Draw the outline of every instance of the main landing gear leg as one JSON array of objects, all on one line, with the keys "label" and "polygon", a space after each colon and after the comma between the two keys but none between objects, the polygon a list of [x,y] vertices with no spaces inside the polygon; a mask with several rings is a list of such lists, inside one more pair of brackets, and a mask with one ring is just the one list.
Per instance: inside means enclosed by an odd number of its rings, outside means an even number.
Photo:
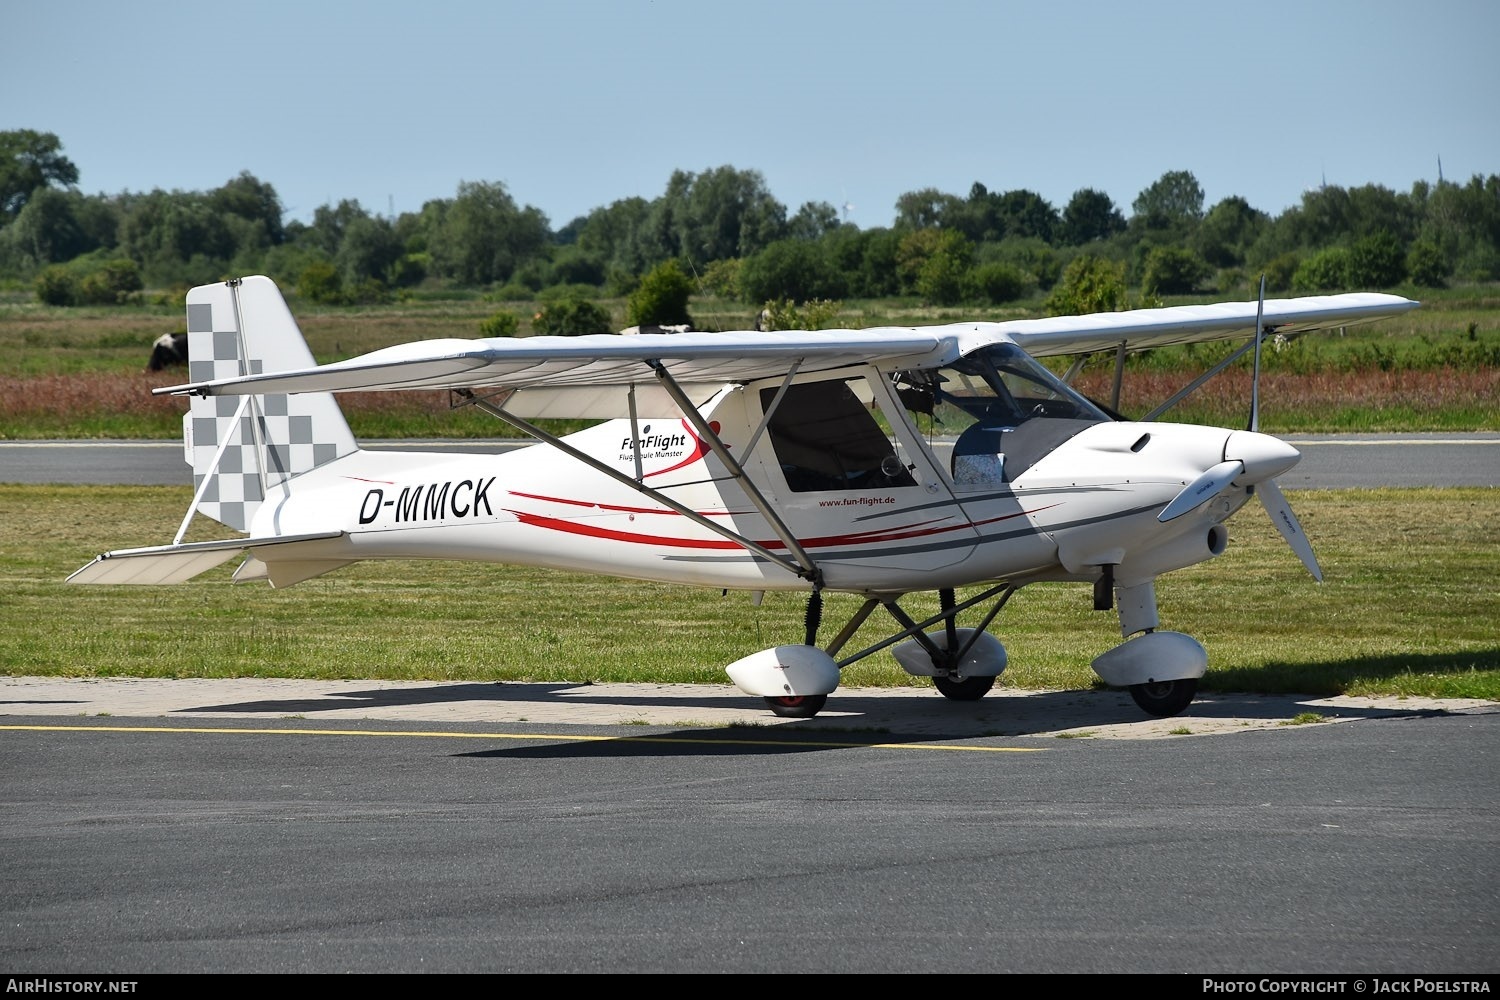
[{"label": "main landing gear leg", "polygon": [[[996,680],[995,676],[972,676],[958,679],[938,673],[933,676],[934,687],[948,699],[958,701],[977,701],[991,690]],[[940,605],[945,616],[945,633],[947,638],[940,664],[950,670],[958,660],[956,654],[960,647],[956,628],[955,593],[954,589],[941,589],[939,593]]]}]

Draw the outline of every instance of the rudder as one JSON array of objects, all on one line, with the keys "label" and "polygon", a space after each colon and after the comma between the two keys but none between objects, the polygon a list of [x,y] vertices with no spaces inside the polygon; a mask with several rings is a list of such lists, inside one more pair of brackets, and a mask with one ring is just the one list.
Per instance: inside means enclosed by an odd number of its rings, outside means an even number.
[{"label": "rudder", "polygon": [[[332,393],[194,396],[184,420],[185,457],[193,468],[196,511],[237,530],[247,532],[258,508],[272,490],[285,487],[294,477],[359,449]],[[193,288],[187,295],[189,378],[195,383],[250,374],[313,367],[316,363],[297,324],[276,284],[266,276],[254,276]]]}]

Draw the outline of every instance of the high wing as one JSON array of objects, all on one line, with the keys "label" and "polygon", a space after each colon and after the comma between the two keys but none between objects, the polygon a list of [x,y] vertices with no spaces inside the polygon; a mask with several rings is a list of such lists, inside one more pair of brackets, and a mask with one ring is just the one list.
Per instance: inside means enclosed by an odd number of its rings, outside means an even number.
[{"label": "high wing", "polygon": [[[1117,349],[1123,345],[1127,351],[1253,336],[1257,326],[1258,302],[1252,301],[1181,306],[998,323],[1019,346],[1035,357],[1067,355]],[[1417,308],[1421,303],[1386,293],[1347,293],[1265,301],[1261,321],[1264,331],[1289,335],[1375,322]]]},{"label": "high wing", "polygon": [[[886,370],[940,367],[985,344],[1010,340],[1034,356],[1075,355],[1122,347],[1129,350],[1254,335],[1258,303],[1251,301],[1000,322],[961,323],[942,326],[796,332],[737,332],[429,340],[399,345],[328,365],[161,387],[155,393],[206,395],[481,388],[522,390],[509,409],[520,416],[622,417],[628,388],[651,389],[656,374],[671,378],[692,403],[703,403],[725,384],[873,363]],[[1416,307],[1416,302],[1390,294],[1352,293],[1269,301],[1264,304],[1264,330],[1291,333],[1347,326],[1386,318]]]},{"label": "high wing", "polygon": [[790,369],[812,372],[885,361],[896,367],[925,367],[957,358],[958,344],[940,328],[883,328],[863,331],[685,333],[629,335],[541,336],[516,340],[506,338],[429,340],[394,346],[344,361],[312,368],[253,375],[154,389],[157,394],[237,395],[279,393],[491,388],[523,390],[507,409],[520,416],[625,417],[627,390],[641,386],[640,402],[652,397],[654,371],[671,378],[694,405],[703,403],[725,384],[785,376]]}]

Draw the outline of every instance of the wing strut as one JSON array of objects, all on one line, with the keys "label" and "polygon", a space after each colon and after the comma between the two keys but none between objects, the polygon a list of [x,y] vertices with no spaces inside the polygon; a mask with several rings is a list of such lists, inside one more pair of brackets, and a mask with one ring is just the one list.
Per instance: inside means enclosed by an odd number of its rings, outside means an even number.
[{"label": "wing strut", "polygon": [[[821,585],[821,573],[784,524],[770,509],[769,505],[735,462],[729,458],[717,436],[701,419],[695,406],[685,400],[680,401],[683,409],[715,454],[720,456],[773,529],[798,559],[793,561],[675,501],[661,492],[618,471],[566,443],[556,436],[505,410],[503,406],[480,397],[468,388],[453,388],[452,392],[458,397],[597,471],[664,505],[717,534],[817,585]],[[669,392],[677,387],[670,385]]]},{"label": "wing strut", "polygon": [[[904,630],[858,652],[836,661],[840,669],[910,637],[915,639],[934,654],[940,652],[923,633],[934,624],[952,620],[958,613],[1001,594],[998,601],[975,630],[975,636],[985,631],[990,623],[1019,587],[1011,582],[992,586],[978,594],[919,622],[915,621],[901,609],[894,598],[877,596],[868,598],[850,621],[825,650],[835,657],[877,606],[884,605]],[[967,652],[976,639],[972,637],[960,655]]]},{"label": "wing strut", "polygon": [[661,361],[648,361],[661,384],[698,431],[702,440],[708,443],[714,454],[730,472],[775,533],[793,555],[801,568],[799,575],[821,587],[822,573],[773,507],[746,474],[740,464],[728,451],[717,434],[703,418],[697,407],[678,385]]},{"label": "wing strut", "polygon": [[1222,361],[1205,372],[1142,418],[1143,421],[1152,421],[1190,394],[1215,375],[1257,346],[1258,340],[1251,340],[1234,351]]},{"label": "wing strut", "polygon": [[1259,386],[1261,367],[1262,342],[1264,337],[1263,318],[1266,279],[1263,272],[1260,279],[1254,343],[1255,349],[1253,367],[1250,414],[1247,429],[1253,432],[1259,432]]},{"label": "wing strut", "polygon": [[1126,341],[1121,341],[1116,351],[1115,368],[1112,385],[1111,406],[1117,414],[1121,404],[1121,398],[1123,375],[1127,354],[1127,345]]}]

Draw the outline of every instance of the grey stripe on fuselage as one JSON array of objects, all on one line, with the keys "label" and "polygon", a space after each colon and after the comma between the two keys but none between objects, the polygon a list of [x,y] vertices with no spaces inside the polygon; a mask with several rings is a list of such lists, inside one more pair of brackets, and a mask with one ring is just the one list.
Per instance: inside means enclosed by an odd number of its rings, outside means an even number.
[{"label": "grey stripe on fuselage", "polygon": [[[839,562],[917,553],[937,552],[960,548],[972,548],[1030,535],[1037,535],[1115,520],[1157,510],[1160,504],[1147,504],[1139,507],[1103,515],[1054,524],[1043,530],[1030,524],[1017,529],[985,534],[977,539],[971,536],[900,546],[887,543],[877,548],[843,549],[828,558]],[[706,564],[723,564],[743,561],[747,559],[760,563],[770,563],[765,559],[747,552],[741,554],[720,556],[702,555],[672,555],[665,557],[665,561],[682,561]],[[820,552],[828,549],[810,548],[809,553],[815,556]]]}]

